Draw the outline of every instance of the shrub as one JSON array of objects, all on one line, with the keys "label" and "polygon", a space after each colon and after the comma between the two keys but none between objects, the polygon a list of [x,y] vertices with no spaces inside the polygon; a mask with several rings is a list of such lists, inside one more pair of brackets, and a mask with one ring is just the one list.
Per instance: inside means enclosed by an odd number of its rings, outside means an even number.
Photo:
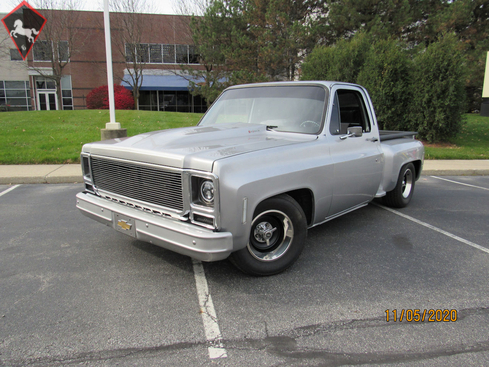
[{"label": "shrub", "polygon": [[[87,95],[86,100],[88,109],[109,109],[108,86],[106,85],[94,89]],[[134,108],[134,99],[131,92],[123,86],[119,85],[114,85],[114,93],[115,109],[124,109],[128,110]]]},{"label": "shrub", "polygon": [[380,40],[373,44],[366,57],[364,65],[358,77],[358,83],[366,87],[369,92],[376,111],[377,118],[380,128],[390,130],[404,130],[409,129],[409,106],[412,99],[411,76],[412,65],[411,60],[402,46],[396,40]]},{"label": "shrub", "polygon": [[326,80],[356,83],[358,75],[364,64],[366,55],[370,48],[371,39],[367,34],[360,32],[350,40],[340,40],[336,45],[327,47],[325,46],[317,46],[306,58],[302,66],[302,80]]},{"label": "shrub", "polygon": [[[302,67],[302,80],[332,80],[357,83],[366,87],[372,99],[379,123],[382,128],[392,130],[413,130],[419,132],[420,137],[432,142],[448,140],[459,132],[464,122],[463,115],[466,108],[466,93],[465,88],[466,74],[463,57],[457,37],[451,34],[443,36],[427,47],[419,47],[417,52],[401,41],[389,40],[378,40],[372,44],[373,37],[360,32],[350,40],[340,40],[336,45],[328,47],[318,46],[306,58]],[[414,60],[408,53],[415,53]]]},{"label": "shrub", "polygon": [[414,96],[412,105],[413,127],[417,129],[421,137],[426,139],[430,142],[446,141],[460,132],[463,122],[463,114],[466,108],[465,75],[464,59],[458,48],[458,40],[453,34],[443,35],[437,42],[429,45],[424,52],[419,53],[414,61]]}]

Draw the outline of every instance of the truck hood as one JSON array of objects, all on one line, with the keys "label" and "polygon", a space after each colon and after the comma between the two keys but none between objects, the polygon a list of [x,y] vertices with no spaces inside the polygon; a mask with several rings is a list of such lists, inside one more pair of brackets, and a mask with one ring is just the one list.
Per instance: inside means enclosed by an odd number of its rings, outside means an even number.
[{"label": "truck hood", "polygon": [[264,125],[244,124],[220,124],[211,126],[182,128],[145,133],[128,138],[107,140],[84,145],[83,151],[95,155],[110,157],[187,169],[192,169],[212,172],[214,161],[250,152],[315,140],[318,136],[314,135],[268,131]]}]

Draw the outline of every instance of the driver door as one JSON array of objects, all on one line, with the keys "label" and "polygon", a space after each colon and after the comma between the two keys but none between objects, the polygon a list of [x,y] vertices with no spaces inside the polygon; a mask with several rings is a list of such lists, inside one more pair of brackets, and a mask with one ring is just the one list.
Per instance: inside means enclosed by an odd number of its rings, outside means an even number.
[{"label": "driver door", "polygon": [[[330,122],[330,132],[332,141],[331,155],[334,166],[333,193],[332,202],[328,216],[332,216],[353,209],[370,201],[376,194],[381,181],[383,169],[383,156],[378,137],[377,127],[373,128],[374,119],[364,91],[360,87],[339,85],[332,90],[331,107],[332,114]],[[362,127],[362,136],[347,136],[349,127]]]}]

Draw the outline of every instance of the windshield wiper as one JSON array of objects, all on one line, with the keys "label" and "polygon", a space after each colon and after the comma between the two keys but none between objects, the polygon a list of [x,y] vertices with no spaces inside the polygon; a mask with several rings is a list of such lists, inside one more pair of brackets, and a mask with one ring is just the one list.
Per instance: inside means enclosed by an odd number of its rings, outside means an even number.
[{"label": "windshield wiper", "polygon": [[268,125],[267,125],[266,129],[269,131],[274,131],[274,129],[278,128],[278,126]]}]

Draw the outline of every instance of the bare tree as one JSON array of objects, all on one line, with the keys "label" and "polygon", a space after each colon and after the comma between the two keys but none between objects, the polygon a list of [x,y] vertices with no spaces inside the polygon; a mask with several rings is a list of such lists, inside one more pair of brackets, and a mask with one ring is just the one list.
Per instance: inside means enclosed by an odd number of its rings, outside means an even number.
[{"label": "bare tree", "polygon": [[[81,34],[78,23],[80,12],[76,11],[76,5],[80,4],[75,0],[38,0],[31,2],[33,6],[40,11],[47,21],[39,37],[34,45],[33,51],[35,55],[31,54],[31,60],[29,63],[29,68],[36,71],[39,75],[52,80],[56,83],[58,106],[62,106],[61,80],[64,74],[65,67],[69,64],[69,60],[82,49],[87,36],[81,38]],[[47,63],[50,67],[45,67]]]},{"label": "bare tree", "polygon": [[210,0],[173,0],[173,9],[176,14],[182,15],[186,15],[203,16],[209,4]]},{"label": "bare tree", "polygon": [[116,31],[112,38],[117,51],[126,62],[126,67],[125,74],[129,77],[124,80],[131,85],[136,109],[139,109],[139,91],[142,85],[143,79],[143,73],[146,63],[149,62],[149,44],[143,42],[143,35],[147,32],[152,32],[152,22],[149,22],[143,18],[142,13],[148,13],[152,12],[152,5],[145,0],[115,0],[111,2],[111,10],[115,12],[111,17],[111,27]]}]

